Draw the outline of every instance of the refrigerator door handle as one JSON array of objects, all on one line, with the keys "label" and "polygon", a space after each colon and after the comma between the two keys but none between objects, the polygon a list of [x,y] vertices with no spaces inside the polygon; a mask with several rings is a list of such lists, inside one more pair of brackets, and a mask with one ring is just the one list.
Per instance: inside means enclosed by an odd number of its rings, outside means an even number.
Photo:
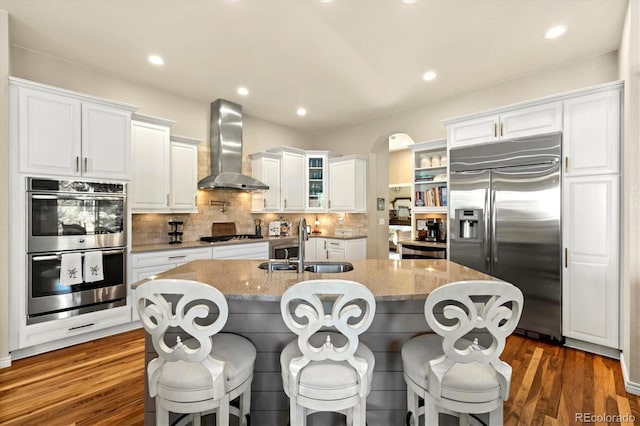
[{"label": "refrigerator door handle", "polygon": [[491,257],[489,231],[490,233],[489,215],[487,214],[489,211],[489,195],[490,187],[485,191],[484,202],[484,238],[485,256],[486,270],[490,272]]},{"label": "refrigerator door handle", "polygon": [[496,229],[497,217],[497,209],[495,208],[496,198],[496,188],[494,187],[491,191],[491,249],[493,260],[493,265],[496,265],[498,261],[497,252],[497,234]]}]

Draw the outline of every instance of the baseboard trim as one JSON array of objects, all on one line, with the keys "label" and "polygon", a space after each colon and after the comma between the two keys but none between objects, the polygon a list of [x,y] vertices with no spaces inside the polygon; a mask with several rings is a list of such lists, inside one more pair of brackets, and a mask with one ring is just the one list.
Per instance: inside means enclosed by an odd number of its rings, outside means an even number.
[{"label": "baseboard trim", "polygon": [[574,339],[570,338],[565,338],[565,342],[564,345],[568,347],[600,355],[616,359],[620,359],[621,351],[618,349],[607,347],[592,343]]},{"label": "baseboard trim", "polygon": [[640,383],[633,382],[629,379],[629,375],[627,367],[627,364],[625,360],[624,353],[621,353],[620,360],[621,368],[626,392],[636,395],[640,395]]},{"label": "baseboard trim", "polygon": [[11,365],[12,358],[11,356],[7,356],[7,357],[0,358],[0,369],[10,367]]}]

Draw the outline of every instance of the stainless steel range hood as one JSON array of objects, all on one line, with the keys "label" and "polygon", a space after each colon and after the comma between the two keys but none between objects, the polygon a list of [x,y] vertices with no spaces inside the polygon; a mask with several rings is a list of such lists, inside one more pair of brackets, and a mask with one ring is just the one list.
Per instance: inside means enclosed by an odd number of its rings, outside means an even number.
[{"label": "stainless steel range hood", "polygon": [[242,131],[243,121],[241,105],[221,99],[211,102],[211,127],[210,131],[211,137],[211,174],[198,182],[199,189],[207,190],[220,189],[253,190],[268,190],[268,186],[252,177],[241,174],[242,158]]}]

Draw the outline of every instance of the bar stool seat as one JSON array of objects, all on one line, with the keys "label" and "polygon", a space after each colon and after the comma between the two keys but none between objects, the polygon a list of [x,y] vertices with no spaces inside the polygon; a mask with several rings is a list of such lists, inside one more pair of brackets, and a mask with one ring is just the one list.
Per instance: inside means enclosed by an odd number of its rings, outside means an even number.
[{"label": "bar stool seat", "polygon": [[[300,373],[298,394],[305,397],[322,400],[337,400],[358,397],[360,379],[353,368],[346,363],[327,360],[312,363]],[[290,342],[283,350],[280,359],[282,370],[283,383],[285,392],[289,397],[289,366],[292,360],[302,356],[297,340]],[[324,333],[313,336],[310,340],[314,346],[321,346],[323,342],[321,338],[330,334],[331,341],[340,346],[346,343],[346,339],[340,333]],[[374,365],[375,359],[372,351],[363,344],[359,344],[354,356],[364,359],[370,365]],[[367,373],[369,387],[366,393],[370,391],[373,369],[369,369]]]}]

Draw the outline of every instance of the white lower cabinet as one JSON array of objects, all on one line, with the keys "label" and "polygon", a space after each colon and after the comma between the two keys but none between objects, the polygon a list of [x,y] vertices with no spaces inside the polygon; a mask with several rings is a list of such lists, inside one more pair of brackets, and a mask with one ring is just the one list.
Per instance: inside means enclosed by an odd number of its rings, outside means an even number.
[{"label": "white lower cabinet", "polygon": [[330,260],[345,261],[366,259],[366,238],[348,239],[322,238],[313,238],[308,240],[305,249],[305,260],[313,261],[315,260],[322,261]]},{"label": "white lower cabinet", "polygon": [[[132,253],[131,257],[132,273],[132,283],[142,280],[151,276],[179,266],[188,262],[195,260],[212,258],[212,247],[201,247],[149,252],[137,253]],[[132,319],[135,321],[139,319],[135,305],[132,311]],[[130,290],[130,295],[133,296],[133,290]]]},{"label": "white lower cabinet", "polygon": [[113,327],[131,322],[132,318],[130,305],[118,307],[89,313],[58,320],[49,321],[41,323],[25,326],[20,333],[20,337],[19,348],[25,348],[77,336],[83,334]]},{"label": "white lower cabinet", "polygon": [[569,338],[616,349],[620,348],[619,335],[619,198],[619,177],[618,174],[567,178],[564,182],[563,231],[564,256],[563,273],[563,335]]},{"label": "white lower cabinet", "polygon": [[213,247],[213,259],[248,259],[265,260],[269,258],[269,242],[261,242],[259,243],[247,243],[223,245]]}]

